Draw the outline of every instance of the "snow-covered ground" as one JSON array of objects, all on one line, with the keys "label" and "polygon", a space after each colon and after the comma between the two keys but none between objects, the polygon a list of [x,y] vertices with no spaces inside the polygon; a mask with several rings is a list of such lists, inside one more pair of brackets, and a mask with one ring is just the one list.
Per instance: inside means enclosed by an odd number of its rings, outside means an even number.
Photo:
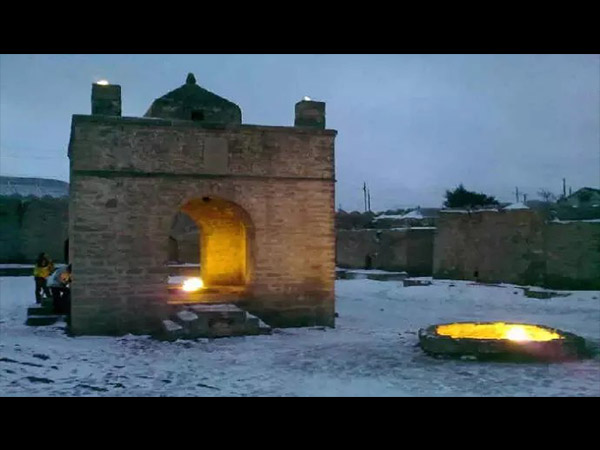
[{"label": "snow-covered ground", "polygon": [[552,326],[581,335],[596,345],[600,345],[600,291],[573,292],[570,296],[544,300],[524,297],[522,290],[509,285],[497,287],[476,285],[466,282],[435,280],[431,286],[403,287],[401,282],[361,280],[336,281],[338,318],[335,329],[313,328],[275,330],[271,336],[238,337],[210,340],[159,342],[146,337],[67,337],[63,331],[63,326],[25,327],[26,308],[32,301],[34,284],[30,277],[1,277],[0,282],[0,394],[4,396],[366,396],[600,396],[600,359],[558,364],[483,363],[470,361],[440,360],[425,356],[417,345],[417,329],[433,324],[461,320],[493,320],[524,321]]}]

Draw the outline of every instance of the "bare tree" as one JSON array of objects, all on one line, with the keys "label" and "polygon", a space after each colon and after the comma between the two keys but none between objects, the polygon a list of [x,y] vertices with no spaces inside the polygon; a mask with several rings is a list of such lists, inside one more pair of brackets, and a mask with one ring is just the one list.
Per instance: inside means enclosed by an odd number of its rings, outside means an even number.
[{"label": "bare tree", "polygon": [[540,198],[545,202],[547,203],[551,203],[556,201],[556,195],[546,189],[542,189],[537,192],[537,193]]}]

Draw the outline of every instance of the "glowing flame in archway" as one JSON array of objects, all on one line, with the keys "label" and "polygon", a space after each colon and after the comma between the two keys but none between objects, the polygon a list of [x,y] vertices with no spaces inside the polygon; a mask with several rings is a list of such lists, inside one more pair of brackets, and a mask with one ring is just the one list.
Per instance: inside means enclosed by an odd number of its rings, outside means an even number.
[{"label": "glowing flame in archway", "polygon": [[181,289],[187,292],[194,292],[199,290],[203,288],[204,286],[203,282],[201,278],[189,278],[184,281],[184,282]]}]

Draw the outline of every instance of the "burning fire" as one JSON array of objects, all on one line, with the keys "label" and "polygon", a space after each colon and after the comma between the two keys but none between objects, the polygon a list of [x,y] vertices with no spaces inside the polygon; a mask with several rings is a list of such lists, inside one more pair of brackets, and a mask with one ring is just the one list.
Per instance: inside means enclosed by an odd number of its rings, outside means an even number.
[{"label": "burning fire", "polygon": [[508,324],[503,322],[497,322],[495,323],[458,323],[438,326],[436,330],[437,334],[454,338],[475,339],[500,339],[520,342],[531,341],[548,341],[562,338],[559,334],[547,329],[533,325]]},{"label": "burning fire", "polygon": [[187,292],[194,292],[199,290],[203,288],[204,286],[203,282],[201,278],[189,278],[184,281],[182,285],[182,289]]}]

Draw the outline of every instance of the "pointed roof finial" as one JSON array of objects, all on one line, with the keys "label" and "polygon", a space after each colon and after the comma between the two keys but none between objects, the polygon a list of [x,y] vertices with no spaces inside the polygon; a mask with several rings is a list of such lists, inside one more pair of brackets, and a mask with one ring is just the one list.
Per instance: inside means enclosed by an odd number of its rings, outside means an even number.
[{"label": "pointed roof finial", "polygon": [[196,84],[196,79],[193,73],[188,73],[186,80],[186,84]]}]

